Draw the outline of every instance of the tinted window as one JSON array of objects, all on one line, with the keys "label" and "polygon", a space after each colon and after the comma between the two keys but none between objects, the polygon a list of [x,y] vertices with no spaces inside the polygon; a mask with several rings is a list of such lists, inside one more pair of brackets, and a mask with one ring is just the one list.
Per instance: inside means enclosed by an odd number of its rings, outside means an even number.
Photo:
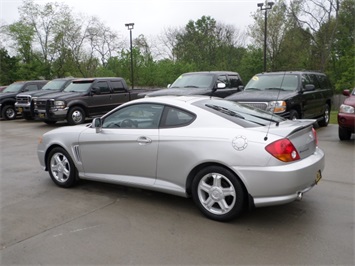
[{"label": "tinted window", "polygon": [[325,75],[317,75],[317,76],[320,86],[321,89],[331,89],[331,85],[329,80],[328,79]]},{"label": "tinted window", "polygon": [[238,88],[241,84],[242,86],[242,82],[237,75],[229,75],[229,80],[231,89],[232,88]]},{"label": "tinted window", "polygon": [[157,104],[134,104],[136,105],[131,105],[118,110],[115,112],[110,114],[104,118],[103,124],[103,128],[143,128],[147,129],[158,128],[159,123],[163,110],[164,106]]},{"label": "tinted window", "polygon": [[25,91],[33,91],[38,90],[38,85],[34,84],[29,84],[31,85],[27,85],[25,89]]},{"label": "tinted window", "polygon": [[94,86],[99,87],[101,94],[106,94],[110,93],[110,89],[107,82],[105,81],[100,81]]},{"label": "tinted window", "polygon": [[230,85],[229,83],[226,75],[219,75],[217,79],[217,82],[224,82],[222,83],[226,84],[226,86],[227,88],[231,86]]},{"label": "tinted window", "polygon": [[310,80],[310,84],[313,84],[315,87],[315,89],[320,89],[320,87],[318,81],[318,80],[315,74],[308,74],[309,80]]},{"label": "tinted window", "polygon": [[122,82],[123,81],[110,81],[111,86],[113,90],[113,92],[123,92],[121,91],[125,90],[125,88]]},{"label": "tinted window", "polygon": [[170,107],[166,107],[164,111],[164,114],[162,120],[162,127],[176,127],[185,126],[189,124],[194,120],[196,116],[193,114],[184,110],[178,108]]}]

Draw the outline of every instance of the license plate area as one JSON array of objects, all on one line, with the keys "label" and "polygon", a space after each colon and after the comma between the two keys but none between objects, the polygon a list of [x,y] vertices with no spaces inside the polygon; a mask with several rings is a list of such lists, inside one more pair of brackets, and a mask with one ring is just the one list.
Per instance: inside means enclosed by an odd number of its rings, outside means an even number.
[{"label": "license plate area", "polygon": [[315,184],[318,184],[322,177],[321,170],[319,170],[316,175]]}]

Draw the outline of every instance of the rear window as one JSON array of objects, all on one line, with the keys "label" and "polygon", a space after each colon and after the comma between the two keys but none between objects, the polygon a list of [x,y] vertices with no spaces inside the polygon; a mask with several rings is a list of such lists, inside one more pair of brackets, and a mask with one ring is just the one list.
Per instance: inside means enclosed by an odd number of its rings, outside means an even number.
[{"label": "rear window", "polygon": [[286,120],[286,119],[272,113],[257,109],[244,104],[234,102],[221,99],[206,99],[194,103],[194,105],[232,121],[239,125],[243,127],[248,127],[265,126],[271,123],[279,123]]}]

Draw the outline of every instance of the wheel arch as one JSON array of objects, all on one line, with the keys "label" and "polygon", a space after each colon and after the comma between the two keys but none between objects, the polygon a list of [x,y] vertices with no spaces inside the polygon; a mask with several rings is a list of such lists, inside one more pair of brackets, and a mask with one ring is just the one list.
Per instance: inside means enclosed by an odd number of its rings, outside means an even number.
[{"label": "wheel arch", "polygon": [[234,175],[235,177],[239,179],[244,191],[246,196],[245,199],[245,206],[243,207],[250,209],[254,208],[254,202],[252,197],[249,193],[243,181],[238,175],[237,173],[236,173],[228,167],[220,163],[214,162],[208,162],[197,165],[193,168],[188,175],[186,181],[186,186],[185,184],[186,189],[186,193],[190,198],[192,194],[192,186],[193,180],[197,173],[201,170],[206,167],[213,166],[217,166],[225,168],[227,170],[231,171]]},{"label": "wheel arch", "polygon": [[51,151],[56,148],[61,148],[65,150],[70,156],[70,153],[62,146],[58,144],[54,144],[52,145],[46,150],[44,158],[45,166],[45,170],[48,171],[48,158]]}]

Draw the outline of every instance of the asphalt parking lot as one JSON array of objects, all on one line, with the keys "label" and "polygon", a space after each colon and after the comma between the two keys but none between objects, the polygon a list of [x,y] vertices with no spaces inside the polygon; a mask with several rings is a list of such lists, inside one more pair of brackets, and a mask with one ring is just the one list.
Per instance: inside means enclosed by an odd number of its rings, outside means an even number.
[{"label": "asphalt parking lot", "polygon": [[355,265],[354,249],[355,193],[355,140],[340,142],[337,135],[337,125],[331,125],[318,129],[319,145],[326,152],[326,165],[321,182],[304,196],[303,200],[281,206],[256,209],[231,223],[221,223],[209,220],[202,216],[191,200],[165,194],[120,186],[93,182],[83,182],[73,189],[61,189],[54,185],[48,174],[40,169],[36,153],[37,140],[42,133],[64,124],[49,126],[41,122],[30,122],[20,119],[11,121],[0,121],[0,165],[1,169],[0,186],[0,265],[7,265],[170,265],[266,265]]}]

